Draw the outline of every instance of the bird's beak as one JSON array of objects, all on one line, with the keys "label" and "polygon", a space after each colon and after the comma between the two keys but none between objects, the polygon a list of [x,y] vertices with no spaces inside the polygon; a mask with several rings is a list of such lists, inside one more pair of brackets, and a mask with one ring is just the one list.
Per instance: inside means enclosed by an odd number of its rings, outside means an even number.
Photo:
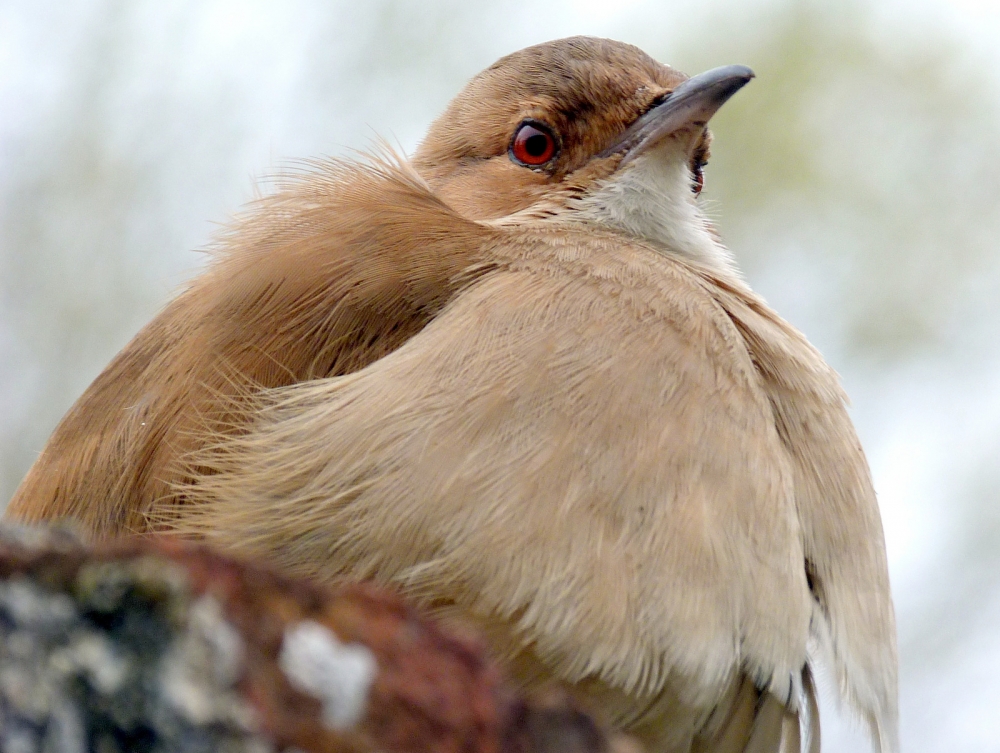
[{"label": "bird's beak", "polygon": [[609,157],[613,155],[624,153],[620,167],[659,144],[667,137],[678,132],[703,127],[725,102],[754,77],[754,72],[750,68],[740,65],[730,65],[716,68],[688,79],[681,84],[667,96],[665,100],[648,111],[627,128],[616,141],[600,153],[597,157]]}]

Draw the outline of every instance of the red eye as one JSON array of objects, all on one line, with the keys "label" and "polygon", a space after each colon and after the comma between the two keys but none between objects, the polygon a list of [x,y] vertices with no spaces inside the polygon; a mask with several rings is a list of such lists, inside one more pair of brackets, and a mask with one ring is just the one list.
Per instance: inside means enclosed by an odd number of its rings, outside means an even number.
[{"label": "red eye", "polygon": [[550,161],[556,153],[556,143],[552,134],[542,126],[528,122],[521,124],[516,132],[508,152],[513,160],[523,165],[534,167],[542,165]]}]

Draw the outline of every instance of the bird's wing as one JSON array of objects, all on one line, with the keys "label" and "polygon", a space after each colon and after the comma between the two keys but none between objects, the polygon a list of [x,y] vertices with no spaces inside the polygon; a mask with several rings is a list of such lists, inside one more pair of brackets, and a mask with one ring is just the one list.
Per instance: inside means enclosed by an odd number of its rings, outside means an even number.
[{"label": "bird's wing", "polygon": [[793,466],[796,504],[801,525],[805,564],[816,611],[811,627],[818,660],[835,671],[842,694],[863,717],[879,750],[888,753],[898,750],[897,671],[896,631],[882,526],[869,468],[846,408],[846,399],[837,376],[802,334],[778,317],[763,301],[738,280],[707,279],[709,292],[724,308],[748,346],[762,385],[772,406],[776,427]]},{"label": "bird's wing", "polygon": [[494,267],[454,298],[434,321],[399,349],[353,374],[275,390],[250,408],[257,418],[249,433],[221,444],[198,461],[213,472],[198,481],[175,527],[326,579],[346,574],[392,581],[434,608],[455,605],[488,624],[507,623],[518,650],[529,650],[570,683],[597,679],[638,697],[681,688],[678,704],[709,709],[740,670],[781,700],[790,698],[804,662],[811,613],[792,466],[750,354],[734,323],[691,270],[623,239],[565,231],[551,236],[513,233],[493,251]]},{"label": "bird's wing", "polygon": [[273,195],[259,200],[221,241],[208,268],[136,336],[93,383],[64,418],[13,499],[8,513],[25,521],[73,516],[95,535],[147,528],[146,513],[154,501],[169,497],[179,478],[178,459],[197,446],[197,437],[210,430],[239,429],[230,405],[250,391],[356,370],[394,350],[426,325],[461,286],[474,277],[481,249],[492,230],[463,219],[435,198],[412,169],[388,156],[365,163],[329,162],[299,178],[292,178]]}]

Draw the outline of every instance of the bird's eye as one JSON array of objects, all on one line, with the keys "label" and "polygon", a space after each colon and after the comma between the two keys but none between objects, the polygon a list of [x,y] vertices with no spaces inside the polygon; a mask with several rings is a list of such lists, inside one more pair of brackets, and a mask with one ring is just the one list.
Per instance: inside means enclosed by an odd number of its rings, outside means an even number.
[{"label": "bird's eye", "polygon": [[510,158],[517,163],[531,167],[538,167],[548,162],[555,156],[557,149],[555,138],[549,130],[540,124],[532,122],[525,122],[520,125],[515,133],[509,149]]},{"label": "bird's eye", "polygon": [[702,192],[704,185],[704,170],[707,165],[706,161],[699,159],[692,164],[692,190],[696,196]]}]

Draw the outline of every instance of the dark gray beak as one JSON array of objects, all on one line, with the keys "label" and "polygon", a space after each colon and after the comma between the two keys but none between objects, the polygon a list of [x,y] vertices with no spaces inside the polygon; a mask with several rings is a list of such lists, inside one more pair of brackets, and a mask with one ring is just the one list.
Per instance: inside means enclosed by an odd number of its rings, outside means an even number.
[{"label": "dark gray beak", "polygon": [[703,128],[724,103],[753,78],[755,74],[750,68],[740,65],[730,65],[713,69],[686,80],[667,96],[665,100],[648,111],[627,128],[616,141],[597,156],[606,157],[624,152],[623,165],[656,145],[673,133],[694,128]]}]

